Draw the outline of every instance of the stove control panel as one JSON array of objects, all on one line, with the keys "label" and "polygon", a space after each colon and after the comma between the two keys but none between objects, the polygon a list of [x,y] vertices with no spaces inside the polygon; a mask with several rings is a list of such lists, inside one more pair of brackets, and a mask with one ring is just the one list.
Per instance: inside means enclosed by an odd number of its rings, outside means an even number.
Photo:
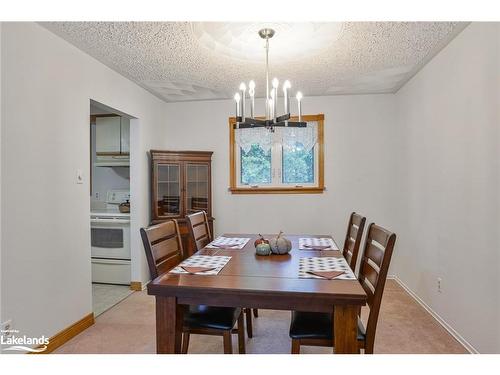
[{"label": "stove control panel", "polygon": [[126,190],[110,190],[107,192],[107,196],[106,203],[111,204],[119,204],[125,202],[130,199],[130,191]]}]

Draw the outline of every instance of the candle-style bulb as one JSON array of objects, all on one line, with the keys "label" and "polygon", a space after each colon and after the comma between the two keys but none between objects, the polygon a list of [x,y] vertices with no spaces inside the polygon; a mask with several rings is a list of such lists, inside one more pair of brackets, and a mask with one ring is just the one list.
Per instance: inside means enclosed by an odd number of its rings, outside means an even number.
[{"label": "candle-style bulb", "polygon": [[277,78],[275,78],[272,80],[272,84],[273,88],[278,88],[279,84],[279,82]]},{"label": "candle-style bulb", "polygon": [[248,85],[250,98],[251,97],[254,97],[255,93],[255,83],[253,80],[251,80]]},{"label": "candle-style bulb", "polygon": [[302,93],[300,91],[298,92],[297,92],[296,96],[298,107],[298,116],[299,122],[302,122],[302,108],[301,101],[303,97]]},{"label": "candle-style bulb", "polygon": [[237,118],[241,117],[240,101],[241,99],[239,92],[234,95],[234,99],[236,104],[236,114],[235,112],[236,120],[236,127],[239,128],[239,119]]},{"label": "candle-style bulb", "polygon": [[245,122],[246,112],[246,84],[243,82],[242,82],[239,87],[241,96],[240,113],[240,114],[242,118],[242,122]]},{"label": "candle-style bulb", "polygon": [[275,123],[276,111],[276,102],[275,89],[272,89],[270,92],[270,99],[269,103],[270,109],[270,117]]},{"label": "candle-style bulb", "polygon": [[[284,109],[285,115],[289,114],[290,112],[289,94],[289,90],[291,87],[290,81],[288,80],[286,80],[283,85],[283,89],[284,105]],[[287,126],[287,121],[286,124]]]}]

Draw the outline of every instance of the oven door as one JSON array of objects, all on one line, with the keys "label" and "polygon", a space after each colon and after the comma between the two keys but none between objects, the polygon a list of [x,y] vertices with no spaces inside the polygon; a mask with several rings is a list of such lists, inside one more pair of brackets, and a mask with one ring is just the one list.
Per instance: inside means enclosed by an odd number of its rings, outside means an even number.
[{"label": "oven door", "polygon": [[130,221],[121,219],[91,218],[91,257],[94,258],[118,259],[131,260],[130,241]]}]

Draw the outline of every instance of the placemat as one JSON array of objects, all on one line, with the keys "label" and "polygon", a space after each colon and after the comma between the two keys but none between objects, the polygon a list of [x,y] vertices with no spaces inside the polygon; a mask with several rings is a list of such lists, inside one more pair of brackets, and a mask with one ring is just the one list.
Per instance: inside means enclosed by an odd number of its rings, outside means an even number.
[{"label": "placemat", "polygon": [[178,266],[169,271],[169,273],[176,274],[190,274],[182,268],[182,266],[191,267],[205,267],[210,268],[214,267],[214,269],[207,271],[193,273],[199,275],[217,275],[223,268],[228,262],[232,258],[229,256],[220,256],[198,255],[194,255],[180,263]]},{"label": "placemat", "polygon": [[299,278],[308,278],[323,279],[325,278],[308,273],[310,271],[342,271],[345,272],[334,279],[335,280],[357,280],[354,274],[347,263],[344,258],[328,257],[302,257],[299,261],[299,270],[298,274]]},{"label": "placemat", "polygon": [[216,239],[207,245],[206,248],[218,248],[229,249],[229,250],[233,249],[237,250],[239,249],[243,249],[244,247],[250,239],[251,238],[247,238],[235,237],[236,238],[229,237],[225,237],[221,236]]},{"label": "placemat", "polygon": [[324,248],[318,249],[316,250],[326,250],[324,251],[333,250],[339,250],[333,239],[329,238],[299,238],[299,249],[302,250],[315,250],[313,246],[325,247],[323,246],[328,246],[328,248]]}]

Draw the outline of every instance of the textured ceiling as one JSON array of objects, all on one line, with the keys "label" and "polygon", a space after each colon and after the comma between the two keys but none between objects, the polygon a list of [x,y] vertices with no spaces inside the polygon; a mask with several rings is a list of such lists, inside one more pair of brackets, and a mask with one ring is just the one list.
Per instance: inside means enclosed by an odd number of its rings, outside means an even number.
[{"label": "textured ceiling", "polygon": [[256,80],[256,96],[265,96],[265,62],[264,41],[257,36],[257,31],[264,26],[273,27],[277,32],[274,38],[270,40],[270,75],[283,81],[288,78],[292,84],[292,92],[299,89],[307,96],[318,95],[379,93],[395,92],[467,24],[448,22],[358,22],[334,23],[266,23],[152,22],[51,22],[42,25],[115,70],[134,81],[167,102],[231,98],[242,81]]}]

